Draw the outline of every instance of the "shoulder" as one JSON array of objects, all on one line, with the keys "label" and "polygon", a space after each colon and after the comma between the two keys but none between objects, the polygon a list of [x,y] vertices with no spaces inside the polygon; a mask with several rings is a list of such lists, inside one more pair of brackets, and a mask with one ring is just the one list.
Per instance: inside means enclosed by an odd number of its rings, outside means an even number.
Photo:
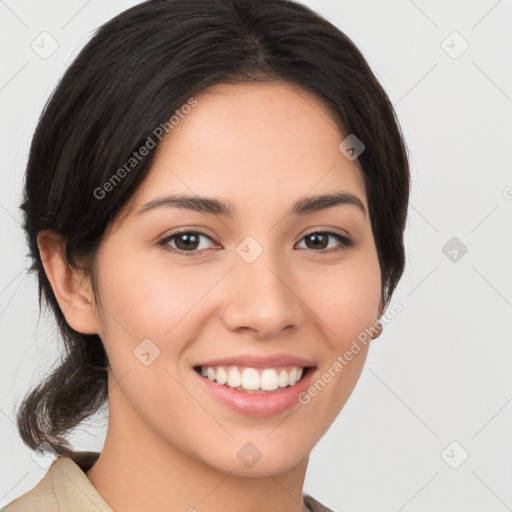
[{"label": "shoulder", "polygon": [[[43,478],[33,489],[14,500],[2,509],[1,512],[59,512],[59,507],[52,487],[51,476],[50,477],[51,466]],[[54,462],[52,466],[56,463]]]},{"label": "shoulder", "polygon": [[3,508],[0,512],[60,512],[70,510],[77,512],[112,512],[111,508],[107,505],[89,480],[85,472],[99,454],[95,452],[76,453],[76,460],[63,456],[57,458],[52,464],[43,478],[34,488],[13,501]]},{"label": "shoulder", "polygon": [[319,502],[314,498],[308,494],[304,493],[303,498],[304,503],[303,512],[334,512],[333,510],[327,507]]}]

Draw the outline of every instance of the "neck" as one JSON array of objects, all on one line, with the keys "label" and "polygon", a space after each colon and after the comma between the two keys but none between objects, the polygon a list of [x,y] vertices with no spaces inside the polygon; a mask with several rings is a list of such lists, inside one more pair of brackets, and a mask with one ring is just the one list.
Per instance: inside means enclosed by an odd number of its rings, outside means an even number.
[{"label": "neck", "polygon": [[[96,463],[86,473],[91,483],[114,511],[125,512],[153,512],[170,509],[191,512],[206,510],[210,512],[259,512],[263,509],[267,512],[303,512],[302,490],[308,461],[307,457],[296,466],[283,473],[277,474],[265,472],[264,476],[248,477],[236,475],[231,472],[224,472],[186,453],[151,430],[131,407],[122,406],[110,397],[109,404],[109,423],[104,447]],[[116,392],[116,398],[123,393]]]}]

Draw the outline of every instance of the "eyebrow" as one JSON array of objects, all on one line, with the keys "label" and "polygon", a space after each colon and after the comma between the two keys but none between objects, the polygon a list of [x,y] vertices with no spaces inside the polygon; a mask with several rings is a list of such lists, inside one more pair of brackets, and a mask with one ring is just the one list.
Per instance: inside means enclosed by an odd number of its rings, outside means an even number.
[{"label": "eyebrow", "polygon": [[[146,203],[142,207],[137,213],[137,215],[161,207],[186,209],[209,214],[231,217],[235,216],[236,210],[229,201],[195,195],[189,195],[181,194],[179,195],[171,195],[157,198]],[[366,218],[367,213],[366,209],[362,201],[355,195],[351,193],[343,191],[339,191],[333,193],[311,196],[298,200],[286,214],[299,216],[308,214],[340,205],[347,205],[356,207]]]}]

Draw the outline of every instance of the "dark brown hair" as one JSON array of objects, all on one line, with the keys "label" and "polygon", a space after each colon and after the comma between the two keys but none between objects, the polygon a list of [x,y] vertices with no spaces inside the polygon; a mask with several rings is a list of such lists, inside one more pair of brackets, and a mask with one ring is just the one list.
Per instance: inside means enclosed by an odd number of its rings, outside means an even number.
[{"label": "dark brown hair", "polygon": [[[281,80],[307,90],[325,101],[347,136],[354,133],[366,146],[358,159],[363,171],[373,232],[382,275],[382,297],[385,308],[404,270],[405,260],[403,241],[410,186],[407,150],[392,104],[355,44],[335,26],[302,4],[284,0],[149,0],[129,9],[99,28],[63,76],[44,109],[33,137],[26,172],[23,212],[33,269],[38,275],[40,306],[44,299],[54,313],[66,348],[60,365],[24,398],[17,413],[18,428],[23,441],[32,448],[48,445],[59,454],[75,455],[65,435],[98,410],[108,400],[107,377],[108,360],[99,336],[78,333],[67,324],[43,268],[37,244],[37,233],[49,228],[63,235],[67,263],[92,262],[109,223],[129,200],[148,173],[155,151],[146,156],[109,191],[108,197],[100,200],[94,192],[110,179],[169,117],[192,97],[214,84]],[[90,264],[84,269],[93,276]]]}]

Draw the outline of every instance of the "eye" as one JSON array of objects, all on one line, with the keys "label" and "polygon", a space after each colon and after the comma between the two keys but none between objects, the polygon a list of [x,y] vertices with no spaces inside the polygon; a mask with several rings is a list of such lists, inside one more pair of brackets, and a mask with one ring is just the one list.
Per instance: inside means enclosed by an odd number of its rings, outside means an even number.
[{"label": "eye", "polygon": [[[314,252],[334,252],[346,250],[354,245],[354,242],[350,239],[337,233],[331,232],[312,232],[306,235],[302,240],[306,241],[306,248],[317,250]],[[329,244],[329,239],[334,239],[338,240],[338,244],[333,246]]]},{"label": "eye", "polygon": [[208,249],[208,242],[204,243],[201,239],[205,239],[214,242],[212,238],[200,231],[192,230],[183,230],[174,233],[160,241],[159,245],[170,251],[188,256],[193,256],[197,255],[202,251]]},{"label": "eye", "polygon": [[[200,231],[194,230],[183,230],[171,234],[157,243],[165,249],[178,254],[188,256],[194,256],[198,255],[203,251],[213,247],[209,247],[207,241],[216,243],[211,237]],[[352,240],[338,233],[322,231],[308,233],[301,241],[306,241],[306,247],[300,248],[312,249],[316,252],[336,252],[346,250],[355,244]],[[338,243],[333,245],[328,242],[334,238]]]}]

